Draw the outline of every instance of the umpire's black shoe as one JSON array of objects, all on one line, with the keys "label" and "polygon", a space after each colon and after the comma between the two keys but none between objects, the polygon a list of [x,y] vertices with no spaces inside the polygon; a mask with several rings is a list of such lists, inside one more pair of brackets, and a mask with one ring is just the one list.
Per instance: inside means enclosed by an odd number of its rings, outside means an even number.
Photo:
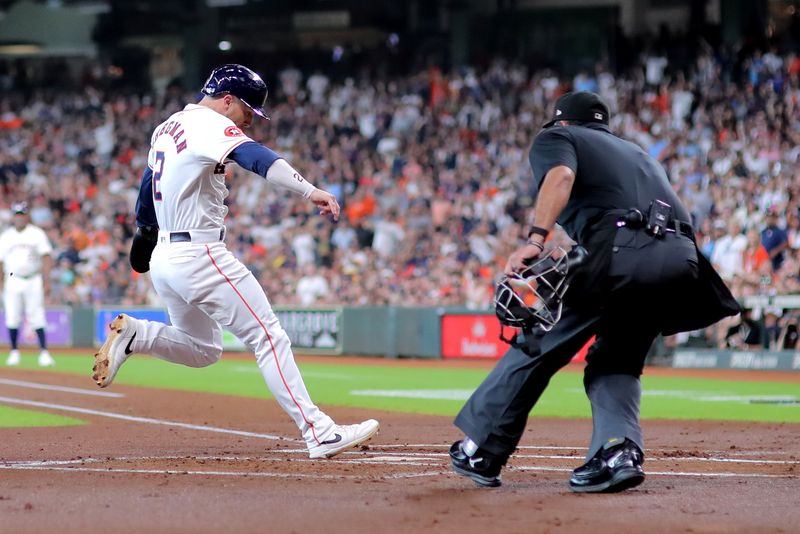
[{"label": "umpire's black shoe", "polygon": [[576,492],[605,493],[619,492],[637,486],[643,482],[645,476],[642,466],[644,460],[642,452],[635,443],[626,438],[623,442],[609,441],[589,462],[574,470],[569,483],[570,489]]},{"label": "umpire's black shoe", "polygon": [[482,449],[478,449],[473,456],[467,456],[462,447],[462,441],[456,441],[451,447],[449,452],[451,459],[452,468],[457,474],[471,478],[477,485],[485,487],[497,487],[501,485],[500,473],[503,466],[506,462],[506,459],[491,454]]}]

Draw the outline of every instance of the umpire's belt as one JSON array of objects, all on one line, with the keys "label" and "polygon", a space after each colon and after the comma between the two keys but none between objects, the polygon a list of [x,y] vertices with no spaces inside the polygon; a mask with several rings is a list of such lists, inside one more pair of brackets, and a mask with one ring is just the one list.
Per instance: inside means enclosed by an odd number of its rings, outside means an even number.
[{"label": "umpire's belt", "polygon": [[188,243],[212,243],[222,241],[225,235],[225,227],[217,229],[209,229],[166,232],[168,231],[159,231],[158,243],[162,244],[187,242]]},{"label": "umpire's belt", "polygon": [[667,230],[680,233],[693,240],[695,236],[692,226],[688,223],[683,221],[675,220],[671,220],[667,225]]},{"label": "umpire's belt", "polygon": [[40,276],[40,273],[35,273],[28,275],[22,275],[14,273],[11,276],[15,278],[26,280],[30,280]]},{"label": "umpire's belt", "polygon": [[[620,217],[616,223],[618,227],[626,227],[635,230],[644,230],[645,223],[642,214],[637,210],[629,210],[624,216]],[[679,233],[693,240],[695,236],[693,229],[690,223],[674,219],[671,219],[666,225],[666,231],[670,233]]]}]

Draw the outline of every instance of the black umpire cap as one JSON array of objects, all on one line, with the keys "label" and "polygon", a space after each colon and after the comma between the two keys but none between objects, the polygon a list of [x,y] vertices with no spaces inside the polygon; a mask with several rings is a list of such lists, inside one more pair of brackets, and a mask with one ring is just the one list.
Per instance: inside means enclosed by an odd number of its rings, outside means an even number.
[{"label": "black umpire cap", "polygon": [[561,120],[583,122],[596,123],[608,125],[609,121],[609,109],[607,105],[599,95],[595,93],[587,91],[578,91],[564,94],[556,101],[553,118],[542,127],[547,128]]}]

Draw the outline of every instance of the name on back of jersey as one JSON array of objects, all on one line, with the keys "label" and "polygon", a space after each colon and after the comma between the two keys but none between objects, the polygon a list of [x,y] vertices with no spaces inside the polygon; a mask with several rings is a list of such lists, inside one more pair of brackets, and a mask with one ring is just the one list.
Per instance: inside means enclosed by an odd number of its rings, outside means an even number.
[{"label": "name on back of jersey", "polygon": [[165,123],[156,133],[154,137],[154,140],[162,135],[167,135],[171,136],[176,146],[176,153],[180,153],[188,147],[186,139],[180,140],[184,133],[184,129],[180,122],[172,120]]}]

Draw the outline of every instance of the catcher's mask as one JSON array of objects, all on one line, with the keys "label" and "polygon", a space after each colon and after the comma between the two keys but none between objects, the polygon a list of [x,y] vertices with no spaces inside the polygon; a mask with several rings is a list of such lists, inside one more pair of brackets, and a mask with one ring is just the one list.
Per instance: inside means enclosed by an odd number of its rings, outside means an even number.
[{"label": "catcher's mask", "polygon": [[504,276],[498,283],[494,295],[495,312],[502,325],[528,330],[538,327],[547,332],[557,323],[561,315],[563,297],[569,286],[569,282],[577,266],[584,262],[588,254],[584,247],[576,246],[568,253],[560,246],[537,258],[523,271]]}]

